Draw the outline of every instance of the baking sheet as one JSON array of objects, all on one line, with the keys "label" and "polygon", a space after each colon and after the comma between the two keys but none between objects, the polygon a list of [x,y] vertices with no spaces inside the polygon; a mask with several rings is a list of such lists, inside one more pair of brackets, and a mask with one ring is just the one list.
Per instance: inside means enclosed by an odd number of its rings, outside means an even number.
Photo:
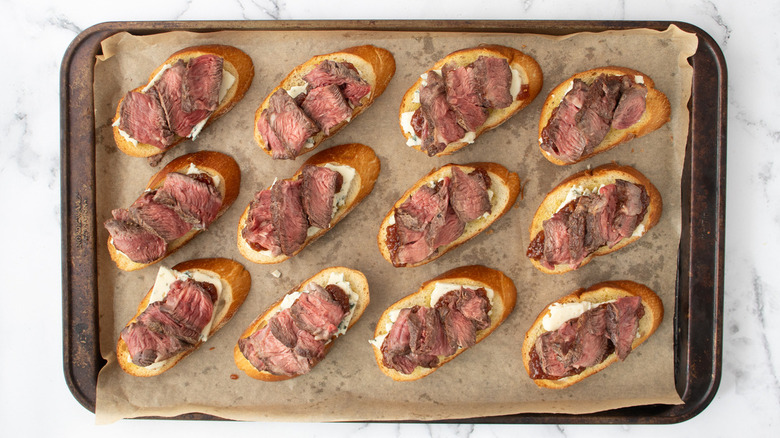
[{"label": "baking sheet", "polygon": [[[393,301],[399,297],[416,289],[416,288],[420,281],[433,275],[434,274],[428,275],[428,273],[412,272],[403,272],[404,279],[403,283],[409,285],[407,284],[411,284],[411,286],[406,286],[400,287],[398,288],[402,288],[405,290],[398,292],[397,291],[395,296],[394,294],[392,298],[393,299],[389,298],[386,299],[387,303],[388,304]],[[413,177],[409,176],[410,180],[405,182],[396,184],[395,182],[391,183],[396,185],[398,186],[393,189],[397,191],[396,192],[391,198],[393,198],[388,201],[387,197],[386,195],[382,201],[376,204],[383,204],[378,207],[374,206],[377,208],[372,208],[371,211],[374,211],[381,221],[381,217],[384,216],[385,211],[386,213],[387,206],[389,206],[402,191],[410,184],[414,182],[420,175],[418,174]],[[540,310],[540,306],[528,305],[529,308],[532,308],[532,310],[524,310],[522,309],[523,305],[523,299],[522,292],[521,293],[521,295],[519,299],[520,304],[516,310],[514,316],[510,317],[510,321],[514,319],[516,323],[514,324],[515,326],[515,331],[520,332],[524,332],[525,327],[526,329],[527,324],[521,323],[517,323],[517,319],[520,318],[528,318],[533,319],[532,316],[536,317],[535,316],[537,312]],[[533,196],[529,190],[529,186],[527,184],[526,189],[526,200],[525,200],[520,203],[519,203],[521,208],[517,209],[520,210],[529,210],[528,214],[532,214],[533,211],[536,207],[535,203],[528,199],[532,199]],[[475,159],[484,159],[483,157],[488,153],[484,149],[478,153],[472,154],[472,157],[460,157],[457,153],[455,156],[451,157],[452,161],[459,162],[464,162],[471,161]],[[479,238],[472,242],[475,242],[475,248],[474,252],[478,255],[480,255],[480,251],[482,251],[483,252],[492,247],[495,246],[495,243],[490,244],[483,241],[478,244],[476,244],[476,242]],[[524,289],[523,284],[524,283],[528,283],[524,281],[525,279],[522,274],[522,273],[513,275],[511,271],[511,268],[502,268],[510,274],[510,277],[513,277],[518,284],[518,285],[521,290],[521,291]],[[394,83],[391,83],[391,87],[393,87],[393,85],[396,85],[395,89],[400,90],[400,94],[398,95],[402,94],[408,84],[409,84],[414,81],[412,80],[405,81],[405,84],[398,86],[398,82],[400,81],[400,77],[398,74],[394,80]],[[432,272],[437,273],[456,265],[461,264],[459,260],[451,260],[449,264],[440,268],[440,269],[433,270]],[[269,302],[274,300],[278,296],[286,291],[286,288],[282,287],[278,288],[276,288],[275,291],[271,292],[272,295],[273,293],[273,297],[268,297]],[[381,305],[377,306],[377,299],[375,294],[372,303],[372,307],[374,307],[374,311],[375,311],[377,316],[384,309],[384,305]],[[527,179],[527,175],[523,175],[522,164],[524,163],[519,163],[514,167],[506,163],[503,163],[514,170],[516,170],[521,174],[521,178],[526,179]],[[312,273],[314,272],[310,272],[305,275],[302,275],[296,278],[288,278],[287,276],[283,277],[282,282],[286,278],[288,279],[290,284],[298,283],[297,282],[301,279],[306,277]],[[448,368],[449,367],[453,367],[457,361],[453,361],[452,363],[447,365],[447,367],[443,368],[444,369],[438,371],[431,376],[423,380],[433,379],[433,377],[441,374],[445,372]],[[548,81],[546,82],[545,89],[549,90],[549,89],[553,87],[557,81],[555,80],[550,81],[550,78],[549,73],[548,75]],[[369,333],[373,331],[372,323],[371,325],[370,323],[366,324],[365,319],[360,323],[368,327],[363,327],[367,330],[364,330]],[[195,410],[197,410],[197,405],[195,404],[190,404],[183,407],[187,410],[181,411],[183,412]],[[497,333],[493,335],[487,340],[475,348],[488,348],[484,346],[486,345],[486,343],[490,341],[491,338],[495,337],[500,332],[495,332]],[[648,73],[658,81],[655,74],[654,75],[652,71],[648,71],[647,67],[644,69],[638,66],[634,65],[632,65],[633,67],[638,68],[641,70],[643,70]],[[396,159],[395,156],[388,158],[387,156],[382,157],[383,153],[380,153],[380,157],[384,158],[383,159],[383,165],[385,165],[388,160],[388,159],[392,161]],[[424,71],[425,67],[426,68],[425,64],[424,66],[420,67],[417,72],[407,74],[410,78],[417,74],[419,74],[419,71]],[[249,313],[251,313],[252,314],[248,316],[246,315],[243,315],[250,320],[256,315],[259,311],[260,310],[256,310]],[[375,107],[371,109],[373,110],[367,112],[364,116],[360,116],[362,117],[366,117],[373,112],[378,112],[376,104]],[[538,160],[545,161],[543,160],[542,160],[540,155],[539,155],[530,154],[529,160],[534,158]],[[148,286],[144,287],[141,287],[137,293],[139,294],[138,297],[140,297],[145,291],[148,287]],[[499,229],[499,224],[495,224],[497,225],[495,231],[494,229],[495,234],[497,234],[505,231],[502,231],[509,228]],[[292,170],[289,171],[280,175],[281,176],[283,176],[291,174],[293,170],[297,167],[298,164],[296,164],[292,166]],[[563,295],[564,291],[568,292],[568,290],[564,289],[567,287],[562,285],[560,293],[558,292],[553,292],[559,295]],[[555,296],[550,296],[547,298],[542,299],[543,303],[541,304],[543,307],[543,304],[550,300],[555,298]],[[137,197],[137,192],[133,191],[132,194],[128,195],[130,197],[128,202],[135,198],[136,195]],[[242,210],[245,205],[245,204],[238,207],[234,207],[234,210],[238,210],[239,211],[234,214],[240,214],[240,210]],[[295,266],[291,266],[289,267],[289,271],[294,272],[300,271]],[[447,259],[449,257],[455,257],[454,252],[449,254],[441,259],[438,260],[443,260]],[[339,140],[343,140],[343,142],[357,140],[355,139],[348,139],[340,137],[336,139]],[[415,154],[412,154],[412,158],[413,157],[419,161],[423,161],[419,159],[419,153],[415,152]],[[101,313],[101,326],[103,326],[106,315]],[[378,147],[370,142],[368,141],[363,140],[363,142],[370,144],[376,148],[378,153],[380,152]],[[347,340],[347,338],[356,337],[356,336],[354,332],[355,331],[351,332],[350,336],[342,340],[345,341]],[[544,61],[542,61],[542,57],[537,56],[537,58],[542,64],[544,70],[545,66]],[[374,268],[383,269],[387,267],[382,266],[370,266],[369,269]],[[653,179],[653,177],[644,169],[639,165],[636,166],[646,173]],[[368,200],[371,200],[376,199],[376,196],[375,196],[377,192],[375,190],[375,194],[371,195]],[[116,324],[119,328],[120,327],[127,321],[122,321],[124,322],[116,322]],[[283,265],[278,265],[282,268],[281,270],[286,273],[288,272],[288,269],[283,268],[285,266]],[[518,313],[519,312],[523,312],[524,316],[520,317],[514,318]],[[446,51],[442,53],[434,56],[437,60],[441,55],[448,53]],[[524,233],[521,233],[520,236],[521,241],[526,240],[525,237]],[[503,331],[509,330],[506,328],[509,323],[509,320],[502,329],[498,331],[505,330]],[[345,130],[341,135],[346,135],[351,132],[349,130]],[[417,281],[413,280],[409,280],[415,276],[419,276],[420,277]],[[285,71],[281,71],[279,78],[285,74],[286,74],[287,70],[283,70]],[[534,103],[537,105],[541,105],[541,99],[536,99],[538,100]],[[140,414],[142,415],[151,413],[148,411],[141,411]],[[388,92],[381,98],[379,99],[384,99],[386,98],[388,93],[390,93],[390,89],[388,89]],[[382,179],[385,174],[386,166],[384,171],[383,169],[383,176],[381,176],[380,177],[380,184],[382,181]],[[525,110],[523,111],[529,111],[529,110],[533,111],[534,104],[532,106]],[[252,196],[251,195],[251,194],[244,193],[246,199],[247,197],[247,199]],[[526,118],[526,121],[533,118],[533,117],[526,115],[525,120]],[[326,365],[324,361],[319,367],[315,369],[315,371],[317,370],[324,365]],[[520,247],[524,246],[528,242],[521,242]],[[513,121],[511,121],[499,129],[504,129],[507,125],[512,122]],[[231,326],[237,324],[235,318],[234,320],[231,324]],[[671,306],[673,308],[673,306],[672,306],[667,305],[667,312],[669,312]],[[151,70],[155,65],[151,65],[147,71],[147,72]],[[240,327],[235,329],[239,332],[244,328]],[[181,367],[185,364],[183,363],[174,368],[175,369]],[[268,90],[259,93],[263,94],[260,98],[264,97],[264,94]],[[398,104],[394,102],[389,106],[392,107]],[[239,109],[239,108],[243,103],[235,108],[234,112]],[[479,143],[471,148],[478,148],[480,143],[478,142]],[[279,80],[277,79],[276,79],[272,81],[272,84],[274,84]],[[522,113],[515,117],[523,117],[524,113]],[[339,230],[337,229],[328,234],[330,234],[331,235]],[[137,303],[137,298],[133,303],[133,308]],[[101,300],[101,307],[103,307],[102,304],[107,300]],[[425,170],[427,171],[431,167],[429,164]],[[240,197],[238,202],[237,200],[237,204],[241,204],[241,199]],[[314,245],[321,245],[323,241],[321,241]],[[518,221],[514,220],[511,220],[512,225],[513,224]],[[305,253],[313,248],[314,247],[307,249],[307,250],[303,252]],[[246,311],[247,304],[242,310],[242,311]],[[468,354],[463,354],[465,355],[461,356],[463,358],[467,357]],[[359,123],[361,119],[359,119],[355,122],[355,124]],[[100,149],[100,141],[98,141],[98,149]],[[363,317],[365,318],[369,318],[370,320],[370,316],[367,314],[368,315]],[[517,36],[511,36],[508,38],[517,38]],[[461,248],[461,249],[455,251],[459,251],[464,252],[465,251]],[[372,38],[375,38],[376,35],[372,33]],[[423,48],[426,43],[424,39],[423,41]],[[173,259],[175,260],[170,263],[172,263],[181,259]],[[99,215],[101,210],[99,207],[98,209],[98,213]],[[490,35],[491,38],[495,38],[495,35]],[[532,51],[528,50],[525,51],[527,51],[533,55]],[[211,127],[213,128],[215,127],[219,124],[218,123]],[[482,141],[488,137],[486,136],[481,139]],[[403,151],[399,151],[400,155],[401,154],[405,153]],[[237,255],[237,259],[241,260],[240,256]],[[391,176],[392,179],[389,181],[391,181],[398,178],[394,178]],[[406,392],[407,390],[408,392],[408,387],[404,387]],[[643,350],[639,349],[636,353],[638,353]],[[435,59],[433,59],[428,63],[432,63]],[[548,69],[545,69],[545,73],[548,73]],[[267,183],[267,181],[263,181],[263,185]],[[465,245],[465,247],[470,247],[468,246],[473,244],[471,243],[469,245]],[[588,266],[593,266],[596,262],[595,262]],[[462,370],[458,372],[461,374],[464,372]],[[311,415],[311,412],[307,412],[307,415]],[[642,347],[642,349],[646,348],[647,343],[646,345]],[[399,67],[399,74],[401,73],[401,69]],[[465,150],[461,152],[458,154],[463,154]],[[380,259],[379,261],[385,263],[387,263]],[[251,108],[251,112],[253,112],[254,108]],[[220,123],[224,121],[226,119],[222,119]],[[264,154],[261,158],[266,158]],[[142,186],[142,184],[140,185],[135,185],[138,187]],[[176,255],[181,255],[181,250],[178,254]],[[503,267],[499,266],[493,266],[496,267],[501,268]],[[669,319],[669,325],[671,325],[671,321]],[[332,359],[332,354],[328,359]],[[307,416],[307,419],[311,419],[311,417]],[[333,417],[329,417],[328,419],[334,419]],[[538,151],[533,151],[537,154],[538,154]],[[239,317],[243,314],[240,312]],[[296,381],[303,378],[298,378],[300,379],[295,379]],[[256,88],[256,84],[252,86]],[[221,221],[226,219],[224,218],[219,220],[221,220]],[[511,226],[507,225],[507,227],[511,228]],[[195,245],[194,241],[191,245]],[[658,337],[658,333],[654,336]],[[523,129],[523,126],[518,129]],[[179,152],[184,154],[184,151]],[[620,162],[625,163],[625,160]],[[100,242],[104,239],[99,239]],[[418,268],[419,271],[423,268]],[[115,342],[115,340],[110,342],[111,343]],[[364,343],[364,340],[359,341]],[[594,378],[589,379],[587,380],[595,379],[595,376]],[[247,98],[249,98],[249,94],[248,93]],[[98,114],[99,112],[99,107],[97,112]],[[647,237],[645,237],[643,240],[647,239]],[[648,282],[648,285],[649,283],[652,287],[652,284]],[[261,294],[266,292],[264,290]],[[475,411],[470,411],[470,413],[474,412]],[[438,37],[441,35],[435,35]],[[542,93],[545,93],[544,89]],[[482,148],[485,148],[484,144]],[[471,158],[473,157],[479,157],[477,158]],[[496,161],[500,161],[497,158]],[[526,226],[522,226],[523,229]],[[181,258],[182,261],[185,258]],[[520,260],[521,263],[524,260]],[[518,267],[522,268],[522,265]],[[530,265],[526,266],[530,268]],[[143,279],[139,281],[143,282]],[[372,288],[372,291],[374,291],[374,288]],[[370,349],[366,350],[370,352]],[[472,355],[473,358],[476,355]],[[518,365],[521,367],[522,369],[522,365]],[[443,379],[443,376],[439,378]],[[531,150],[530,146],[528,149]],[[447,160],[443,162],[450,161],[448,160]],[[166,54],[163,58],[167,56]],[[253,146],[253,144],[248,145]],[[534,204],[532,205],[527,205],[529,204]],[[503,219],[502,220],[502,221],[506,219],[507,218]],[[232,226],[228,228],[233,228]],[[292,262],[291,260],[290,262],[286,262],[288,263]],[[687,126],[687,123],[684,124]],[[436,160],[434,159],[429,159],[432,160]],[[375,247],[372,248],[375,250]],[[368,278],[371,280],[371,277]],[[366,346],[367,349],[367,343],[365,346]],[[205,347],[208,348],[208,345]],[[271,86],[273,85],[269,85],[269,87]],[[98,128],[98,132],[100,131]],[[330,144],[334,144],[336,143],[332,143]],[[632,149],[632,153],[634,152]],[[118,154],[116,155],[120,155],[122,154]],[[463,158],[462,160],[459,158]],[[239,159],[239,161],[243,161]],[[442,164],[444,163],[440,163],[438,164]],[[378,226],[378,222],[377,220],[377,224]],[[204,237],[206,236],[202,236],[200,237]],[[377,255],[378,257],[378,253],[377,251]],[[305,266],[305,264],[301,266]],[[244,325],[246,324],[242,324],[240,325]],[[224,332],[220,334],[224,334]],[[342,348],[346,348],[348,347],[344,347]],[[335,353],[336,349],[334,349]],[[554,185],[553,183],[550,184]],[[563,79],[563,77],[560,78]],[[669,94],[668,91],[667,94]],[[357,135],[356,132],[355,135]],[[100,135],[97,136],[100,137]],[[395,153],[395,151],[392,152]],[[513,44],[508,44],[511,45]],[[200,139],[199,142],[201,141]],[[412,152],[414,151],[409,151]],[[553,165],[548,165],[551,166]],[[557,169],[552,169],[555,170]],[[364,205],[365,207],[365,202]],[[509,213],[512,214],[514,213]],[[343,225],[345,224],[340,224]],[[148,274],[151,275],[153,274]],[[140,291],[142,290],[143,292]],[[356,328],[358,327],[357,325]],[[192,357],[195,355],[191,356]],[[473,359],[476,360],[478,359]],[[305,378],[306,376],[303,377]],[[240,378],[239,381],[241,380]],[[138,385],[133,385],[136,386]]]}]

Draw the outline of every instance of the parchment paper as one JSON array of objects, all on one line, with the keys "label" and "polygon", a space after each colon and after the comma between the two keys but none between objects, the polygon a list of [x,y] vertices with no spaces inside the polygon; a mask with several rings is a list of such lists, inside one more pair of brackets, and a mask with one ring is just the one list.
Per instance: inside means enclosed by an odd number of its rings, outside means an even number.
[{"label": "parchment paper", "polygon": [[[157,168],[151,168],[145,160],[124,155],[114,146],[110,125],[117,103],[126,91],[145,83],[151,71],[175,51],[194,44],[217,43],[237,45],[255,60],[255,80],[242,102],[197,137],[171,150],[160,166],[176,156],[206,148],[233,155],[242,169],[241,191],[235,204],[206,231],[162,263],[168,266],[193,258],[222,256],[241,261],[252,273],[252,286],[248,299],[232,320],[196,352],[162,375],[154,378],[136,378],[122,372],[116,363],[115,348],[119,333],[153,283],[158,265],[128,273],[116,269],[103,243],[99,245],[98,283],[101,354],[109,361],[98,377],[96,416],[98,424],[136,416],[170,416],[197,411],[231,419],[278,421],[393,420],[428,420],[475,417],[528,412],[585,413],[633,405],[682,403],[674,385],[673,330],[676,267],[680,230],[680,182],[689,122],[686,106],[690,93],[692,70],[686,59],[696,51],[697,38],[672,27],[663,32],[648,30],[583,33],[560,37],[524,34],[322,31],[230,31],[211,33],[176,32],[140,37],[120,33],[103,42],[104,56],[96,62],[94,86],[97,136],[97,220],[102,224],[114,208],[130,206]],[[387,89],[371,108],[318,149],[356,141],[374,147],[383,168],[372,194],[336,227],[292,259],[277,265],[255,265],[242,257],[235,246],[238,219],[255,192],[268,186],[275,177],[289,178],[309,155],[290,161],[272,161],[253,141],[253,116],[258,105],[291,69],[314,55],[368,43],[389,49],[396,56],[397,72]],[[537,59],[546,77],[542,91],[532,104],[498,128],[479,137],[476,143],[448,157],[430,158],[406,146],[396,118],[403,93],[431,65],[451,51],[490,42],[515,47]],[[397,383],[378,371],[369,342],[380,314],[394,301],[417,290],[423,281],[454,267],[477,263],[504,271],[518,286],[518,302],[512,315],[492,335],[428,377],[413,382]],[[622,362],[565,390],[539,389],[527,375],[519,355],[524,333],[546,304],[580,287],[612,279],[630,279],[647,285],[661,296],[667,314],[656,333]],[[612,161],[638,168],[660,189],[665,209],[658,225],[634,244],[565,275],[550,276],[537,271],[525,257],[530,221],[543,196],[569,174]],[[518,173],[525,187],[514,208],[485,232],[427,266],[396,269],[382,258],[375,242],[379,224],[397,198],[429,170],[450,162],[464,163],[493,160]],[[334,345],[328,356],[307,375],[279,383],[251,380],[233,364],[232,350],[240,334],[257,315],[291,288],[323,268],[339,264],[363,271],[370,283],[371,303],[360,321]],[[542,157],[537,145],[537,126],[541,106],[548,91],[575,72],[606,65],[628,66],[648,74],[672,102],[672,121],[657,131],[573,166],[555,166]],[[108,235],[102,225],[98,231],[99,242],[105,242]],[[278,268],[281,278],[270,275]]]}]

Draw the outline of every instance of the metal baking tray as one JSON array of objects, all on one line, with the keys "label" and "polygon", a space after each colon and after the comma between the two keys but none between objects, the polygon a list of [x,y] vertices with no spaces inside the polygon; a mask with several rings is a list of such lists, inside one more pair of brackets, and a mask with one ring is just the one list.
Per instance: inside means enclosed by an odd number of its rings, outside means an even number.
[{"label": "metal baking tray", "polygon": [[[679,251],[674,325],[675,329],[675,383],[684,404],[638,406],[582,415],[552,414],[518,414],[442,421],[447,423],[552,424],[594,424],[677,423],[692,418],[706,408],[716,393],[721,378],[725,217],[727,72],[724,57],[716,42],[702,29],[687,23],[659,21],[228,21],[178,22],[114,22],[99,24],[84,31],[71,43],[63,58],[60,77],[61,181],[62,227],[63,358],[66,381],[74,397],[88,410],[95,412],[97,374],[105,362],[100,355],[98,334],[97,247],[95,152],[95,127],[92,83],[95,57],[101,53],[100,41],[114,34],[125,31],[139,35],[181,30],[199,32],[230,30],[336,30],[497,32],[563,35],[572,33],[643,28],[662,30],[673,24],[698,37],[698,50],[690,60],[693,70],[692,91],[689,103],[690,125],[682,179],[682,227]],[[194,413],[176,417],[180,419],[216,419],[209,415]]]}]

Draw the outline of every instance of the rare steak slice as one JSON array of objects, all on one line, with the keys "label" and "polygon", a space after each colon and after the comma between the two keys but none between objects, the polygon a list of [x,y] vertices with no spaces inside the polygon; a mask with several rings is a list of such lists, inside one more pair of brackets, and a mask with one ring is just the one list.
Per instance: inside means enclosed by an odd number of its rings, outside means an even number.
[{"label": "rare steak slice", "polygon": [[304,210],[308,218],[310,225],[320,228],[329,228],[334,211],[334,196],[341,188],[343,181],[342,175],[338,172],[323,166],[315,166],[309,165],[304,167],[301,177],[303,181],[302,192],[302,197]]},{"label": "rare steak slice", "polygon": [[214,185],[210,177],[206,175],[200,176],[196,174],[190,175],[174,172],[166,176],[163,186],[158,190],[154,197],[154,201],[174,208],[186,220],[199,229],[206,229],[216,218],[222,205],[222,194]]},{"label": "rare steak slice", "polygon": [[281,250],[283,254],[290,256],[300,249],[306,239],[309,225],[303,207],[301,197],[301,187],[304,181],[299,179],[294,181],[284,180],[277,181],[271,188],[271,202],[272,224],[278,235]]},{"label": "rare steak slice", "polygon": [[242,229],[242,236],[253,249],[257,251],[271,251],[271,255],[275,257],[282,253],[278,234],[275,230],[273,224],[273,215],[271,209],[271,190],[267,189],[256,193],[255,197],[250,204],[245,227]]},{"label": "rare steak slice", "polygon": [[352,109],[347,102],[338,86],[334,85],[328,85],[311,89],[307,94],[301,105],[304,112],[313,120],[314,120],[325,135],[329,135],[331,129],[335,127],[341,123],[350,119],[352,115]]},{"label": "rare steak slice", "polygon": [[200,110],[204,110],[210,112],[217,109],[219,102],[219,93],[222,82],[224,59],[218,56],[211,54],[206,54],[190,59],[187,64],[187,68],[182,83],[182,109],[186,112],[190,112]]},{"label": "rare steak slice", "polygon": [[136,222],[149,228],[166,241],[170,242],[184,235],[192,229],[192,224],[182,219],[176,211],[169,206],[155,202],[154,199],[155,191],[147,191],[137,200],[130,206],[129,210]]},{"label": "rare steak slice", "polygon": [[164,256],[167,250],[167,243],[163,238],[146,228],[131,220],[129,212],[125,211],[126,217],[118,219],[114,218],[107,220],[104,224],[110,235],[114,246],[117,250],[124,254],[131,260],[137,263],[149,263]]},{"label": "rare steak slice", "polygon": [[338,62],[330,60],[324,60],[304,76],[304,80],[313,88],[335,85],[341,89],[345,97],[352,106],[358,106],[361,99],[369,94],[371,90],[370,86],[359,74],[355,67],[351,63],[345,62]]},{"label": "rare steak slice", "polygon": [[159,98],[156,93],[143,93],[132,91],[124,96],[120,109],[120,120],[119,129],[127,134],[138,142],[152,145],[164,151],[174,143],[176,135],[168,123],[165,112]]}]

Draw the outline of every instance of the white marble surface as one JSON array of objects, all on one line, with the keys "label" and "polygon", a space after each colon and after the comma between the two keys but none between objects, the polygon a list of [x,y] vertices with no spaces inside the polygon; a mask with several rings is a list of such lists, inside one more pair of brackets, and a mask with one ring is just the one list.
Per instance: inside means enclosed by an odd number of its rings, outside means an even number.
[{"label": "white marble surface", "polygon": [[[734,436],[745,432],[768,437],[780,424],[780,319],[774,316],[780,309],[780,272],[775,265],[780,237],[780,203],[776,195],[780,162],[780,95],[775,79],[780,76],[779,2],[773,1],[731,2],[723,0],[661,1],[652,2],[573,0],[546,2],[540,0],[446,1],[388,1],[377,4],[365,1],[234,0],[217,2],[202,0],[109,2],[36,0],[6,0],[0,3],[0,39],[5,67],[0,74],[4,90],[0,95],[0,182],[5,210],[0,216],[3,249],[0,277],[4,279],[0,320],[0,436],[134,436],[140,433],[185,434],[193,437],[232,434],[288,435],[313,437],[342,436],[504,437],[525,434],[549,436],[700,436]],[[716,398],[703,413],[680,425],[648,426],[333,424],[276,424],[126,420],[107,426],[94,426],[94,415],[80,406],[67,390],[62,369],[60,217],[59,66],[68,44],[82,31],[104,21],[157,20],[392,19],[570,19],[679,20],[697,25],[712,35],[725,54],[729,69],[728,102],[728,162],[723,375]]]}]

